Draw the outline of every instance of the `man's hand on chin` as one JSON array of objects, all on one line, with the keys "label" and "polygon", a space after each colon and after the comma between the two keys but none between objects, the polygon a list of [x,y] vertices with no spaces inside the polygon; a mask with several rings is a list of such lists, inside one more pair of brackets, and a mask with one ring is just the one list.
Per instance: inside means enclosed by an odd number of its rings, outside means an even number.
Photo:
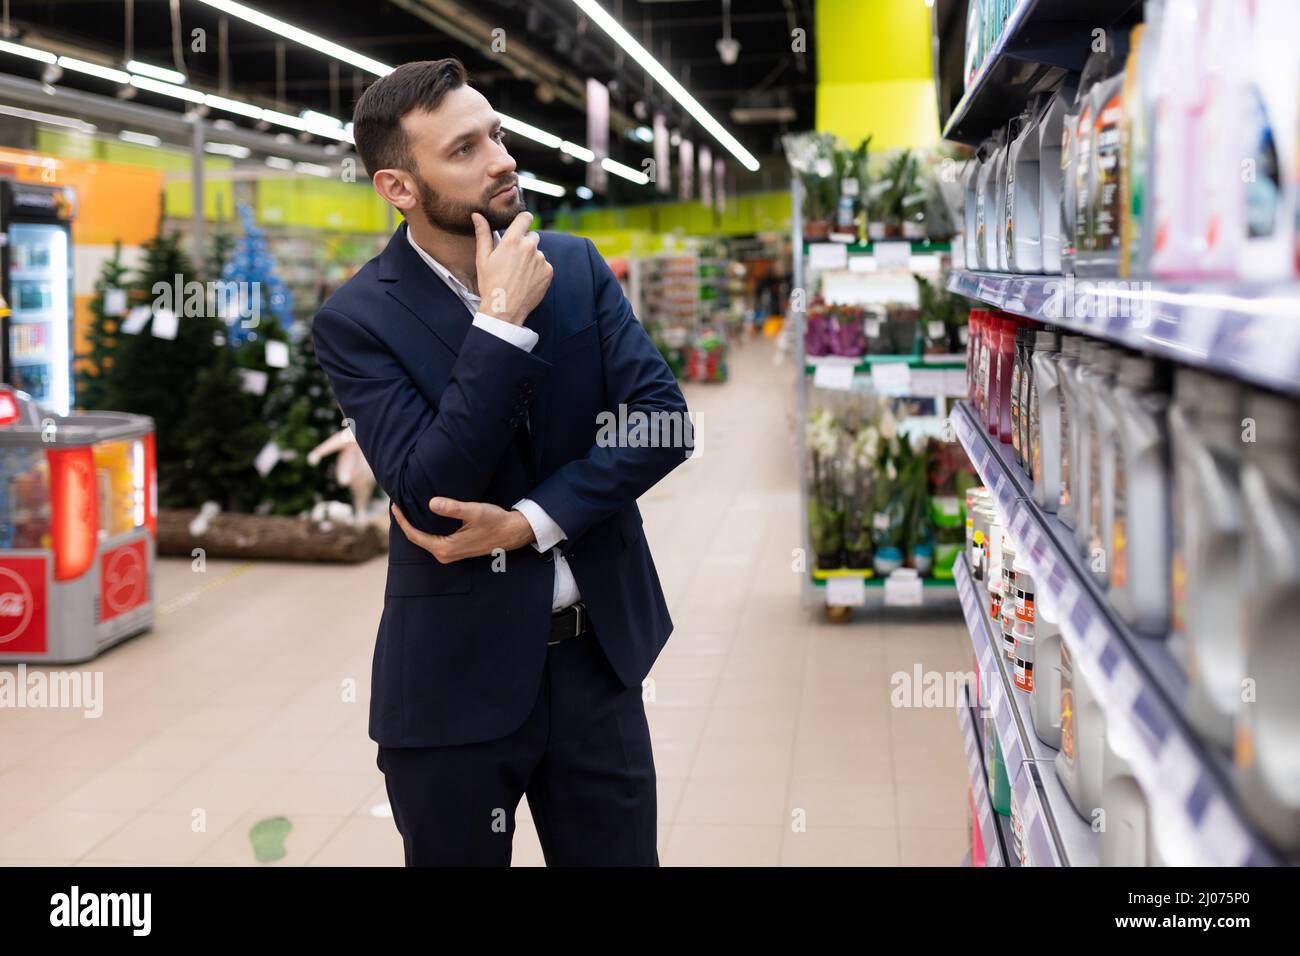
[{"label": "man's hand on chin", "polygon": [[492,554],[497,549],[508,551],[523,547],[534,540],[534,532],[524,515],[517,511],[508,511],[494,504],[478,502],[463,502],[436,496],[429,503],[430,510],[437,515],[462,520],[462,526],[451,535],[436,535],[424,532],[412,526],[395,503],[390,506],[394,517],[409,541],[433,555],[441,563],[447,564],[468,558]]}]

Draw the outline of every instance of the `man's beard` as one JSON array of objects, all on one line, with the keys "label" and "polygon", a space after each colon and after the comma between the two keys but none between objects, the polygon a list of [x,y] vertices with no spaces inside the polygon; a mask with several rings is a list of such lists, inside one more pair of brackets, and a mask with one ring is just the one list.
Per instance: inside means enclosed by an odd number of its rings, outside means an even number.
[{"label": "man's beard", "polygon": [[505,230],[518,214],[526,210],[522,189],[518,189],[513,203],[503,209],[492,205],[491,197],[512,182],[517,185],[517,177],[511,176],[508,181],[501,181],[490,188],[479,204],[473,204],[446,200],[438,196],[422,179],[418,179],[422,211],[431,225],[451,234],[473,236],[475,232],[471,214],[477,212],[483,216],[492,230]]}]

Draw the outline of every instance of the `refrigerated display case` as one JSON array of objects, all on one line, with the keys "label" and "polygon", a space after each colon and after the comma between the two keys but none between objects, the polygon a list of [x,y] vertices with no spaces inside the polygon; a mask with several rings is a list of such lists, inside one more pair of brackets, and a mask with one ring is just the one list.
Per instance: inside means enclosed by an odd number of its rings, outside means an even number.
[{"label": "refrigerated display case", "polygon": [[0,289],[11,310],[0,336],[0,369],[4,381],[60,415],[67,415],[73,405],[72,344],[73,301],[71,224],[75,213],[75,192],[71,189],[0,180]]},{"label": "refrigerated display case", "polygon": [[156,483],[153,421],[146,416],[93,412],[60,417],[25,394],[0,385],[0,663],[69,663],[89,660],[108,647],[152,627],[154,612],[153,577],[156,547]]}]

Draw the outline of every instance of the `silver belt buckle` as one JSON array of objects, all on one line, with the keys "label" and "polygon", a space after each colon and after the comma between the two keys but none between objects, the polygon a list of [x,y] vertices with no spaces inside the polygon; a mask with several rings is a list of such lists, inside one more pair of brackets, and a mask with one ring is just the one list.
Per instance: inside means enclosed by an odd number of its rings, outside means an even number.
[{"label": "silver belt buckle", "polygon": [[[579,636],[583,631],[583,623],[582,608],[580,603],[576,603],[571,606],[575,615],[575,631],[573,636]],[[558,640],[556,641],[548,641],[546,646],[553,646],[563,641]]]}]

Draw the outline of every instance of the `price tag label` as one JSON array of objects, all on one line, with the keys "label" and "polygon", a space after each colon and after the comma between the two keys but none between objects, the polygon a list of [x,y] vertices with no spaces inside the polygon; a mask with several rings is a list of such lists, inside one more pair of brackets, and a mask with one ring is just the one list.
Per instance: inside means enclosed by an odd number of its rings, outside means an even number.
[{"label": "price tag label", "polygon": [[912,382],[912,371],[906,363],[899,362],[895,363],[878,363],[872,365],[871,374],[874,386],[880,391],[887,391],[905,394],[909,392]]},{"label": "price tag label", "polygon": [[876,531],[885,532],[889,530],[890,522],[888,514],[883,512],[876,512],[873,518],[873,527]]},{"label": "price tag label", "polygon": [[864,323],[865,335],[869,338],[878,338],[880,334],[880,320],[874,319],[867,319]]},{"label": "price tag label", "polygon": [[174,341],[178,332],[179,318],[177,314],[169,309],[162,308],[154,311],[151,331],[154,336]]},{"label": "price tag label", "polygon": [[943,338],[946,334],[946,327],[942,321],[932,320],[927,323],[927,336],[932,339]]},{"label": "price tag label", "polygon": [[238,372],[241,378],[241,390],[259,396],[265,394],[268,382],[268,374],[262,370],[244,369],[239,369]]},{"label": "price tag label", "polygon": [[913,574],[901,578],[892,573],[884,582],[884,605],[889,606],[901,606],[912,607],[921,606],[923,602],[923,587],[921,579]]},{"label": "price tag label", "polygon": [[944,369],[918,369],[911,371],[911,383],[908,392],[911,396],[922,397],[942,397],[945,393],[946,374]]},{"label": "price tag label", "polygon": [[116,317],[124,315],[127,310],[127,290],[115,288],[105,288],[103,307],[105,316]]},{"label": "price tag label", "polygon": [[837,577],[827,579],[825,591],[826,602],[827,606],[865,606],[866,597],[865,580],[861,577]]},{"label": "price tag label", "polygon": [[837,390],[849,391],[852,387],[854,368],[852,364],[844,363],[828,363],[822,362],[815,366],[813,381],[813,387]]},{"label": "price tag label", "polygon": [[810,269],[818,270],[841,269],[846,267],[848,260],[847,246],[837,243],[813,243],[809,245],[808,264]]},{"label": "price tag label", "polygon": [[911,246],[910,242],[902,241],[880,241],[873,244],[873,250],[879,269],[898,268],[908,269],[910,264]]},{"label": "price tag label", "polygon": [[288,368],[290,360],[290,355],[287,343],[273,340],[268,340],[265,345],[265,360],[268,367],[277,368]]}]

